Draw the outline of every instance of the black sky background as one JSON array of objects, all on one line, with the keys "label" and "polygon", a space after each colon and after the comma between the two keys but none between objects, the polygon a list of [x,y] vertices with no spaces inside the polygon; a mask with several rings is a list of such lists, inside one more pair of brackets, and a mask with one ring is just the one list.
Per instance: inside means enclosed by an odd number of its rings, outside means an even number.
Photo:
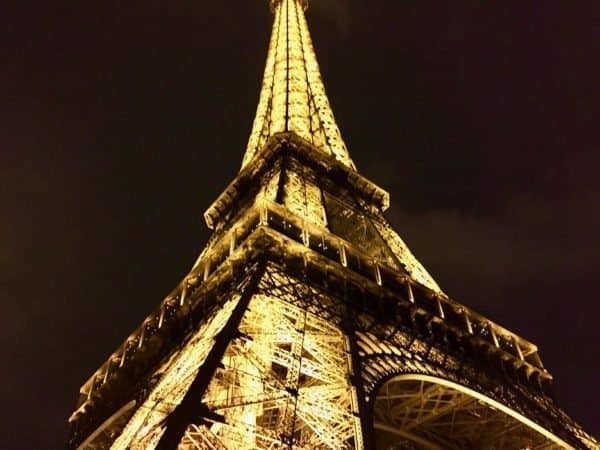
[{"label": "black sky background", "polygon": [[[209,236],[201,214],[238,171],[257,103],[272,18],[265,1],[132,0],[72,2],[61,0],[2,5],[0,24],[0,335],[2,419],[0,423],[0,449],[55,449],[64,446],[67,422],[81,385],[187,272]],[[598,317],[600,159],[596,118],[599,111],[598,71],[600,8],[598,1],[490,2],[459,0],[453,2],[361,0],[312,0],[308,16],[327,91],[344,138],[361,172],[392,193],[389,219],[448,294],[539,345],[544,362],[555,377],[555,394],[561,406],[595,435],[600,434],[598,371],[600,367]]]}]

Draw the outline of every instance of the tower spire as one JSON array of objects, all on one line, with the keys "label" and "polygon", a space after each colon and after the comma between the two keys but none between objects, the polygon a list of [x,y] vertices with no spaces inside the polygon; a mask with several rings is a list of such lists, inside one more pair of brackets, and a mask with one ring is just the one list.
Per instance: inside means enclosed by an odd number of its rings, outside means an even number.
[{"label": "tower spire", "polygon": [[[271,8],[271,9],[274,13],[276,8],[282,1],[283,0],[269,0],[269,1]],[[305,12],[308,7],[308,0],[299,0],[300,5],[303,7],[303,8]]]},{"label": "tower spire", "polygon": [[325,91],[304,12],[308,5],[307,0],[269,0],[274,16],[273,27],[258,106],[251,133],[243,160],[242,167],[249,163],[270,137],[280,132],[293,132],[323,152],[332,155],[349,168],[355,168],[337,125]]}]

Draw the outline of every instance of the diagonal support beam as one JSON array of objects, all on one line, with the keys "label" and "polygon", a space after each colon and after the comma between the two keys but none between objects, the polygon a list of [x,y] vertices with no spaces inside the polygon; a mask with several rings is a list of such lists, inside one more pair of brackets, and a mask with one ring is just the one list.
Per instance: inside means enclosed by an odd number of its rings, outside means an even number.
[{"label": "diagonal support beam", "polygon": [[[261,277],[265,270],[265,263],[259,263],[254,269],[249,281],[243,288],[242,295],[228,322],[216,338],[214,346],[180,404],[175,408],[165,421],[166,429],[155,450],[175,450],[182,439],[188,426],[199,417],[202,398],[215,371],[225,352],[232,336],[236,334],[241,319],[257,287]],[[213,370],[204,370],[211,367]]]}]

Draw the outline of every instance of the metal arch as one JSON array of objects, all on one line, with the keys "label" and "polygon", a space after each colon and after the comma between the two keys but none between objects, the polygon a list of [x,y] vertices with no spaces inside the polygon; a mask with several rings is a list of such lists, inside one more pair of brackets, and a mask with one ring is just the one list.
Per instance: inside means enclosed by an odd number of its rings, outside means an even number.
[{"label": "metal arch", "polygon": [[106,448],[114,438],[113,435],[118,433],[122,430],[133,413],[136,405],[136,400],[131,400],[113,414],[85,440],[82,444],[77,447],[77,450],[92,450]]},{"label": "metal arch", "polygon": [[[372,398],[373,414],[373,427],[387,435],[396,435],[398,439],[410,442],[418,448],[435,448],[454,449],[464,448],[465,442],[483,438],[475,436],[484,429],[486,442],[495,442],[495,450],[512,449],[517,441],[527,449],[531,442],[516,434],[520,429],[524,433],[531,432],[536,441],[535,449],[574,449],[573,447],[546,429],[516,411],[489,397],[466,386],[434,376],[418,374],[405,374],[392,377],[382,384]],[[380,434],[379,445],[389,444]]]}]

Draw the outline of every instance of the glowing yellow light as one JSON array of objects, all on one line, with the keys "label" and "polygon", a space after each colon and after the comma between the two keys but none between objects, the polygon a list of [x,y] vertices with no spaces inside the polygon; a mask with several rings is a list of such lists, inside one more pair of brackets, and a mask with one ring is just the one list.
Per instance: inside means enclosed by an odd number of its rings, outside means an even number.
[{"label": "glowing yellow light", "polygon": [[335,120],[325,92],[304,12],[305,2],[298,0],[282,0],[274,3],[274,23],[257,111],[242,166],[248,164],[256,153],[262,148],[270,137],[279,132],[292,131],[308,141],[327,154],[332,154],[341,162],[349,167],[354,167]]},{"label": "glowing yellow light", "polygon": [[[406,297],[396,296],[393,301],[404,302],[415,312],[424,306],[423,296],[435,300],[432,322],[446,326],[453,311],[465,325],[454,322],[466,338],[477,338],[500,354],[512,345],[502,358],[516,360],[519,366],[549,380],[537,353],[537,347],[449,299],[383,216],[390,195],[357,173],[343,141],[326,96],[304,13],[307,0],[271,0],[274,22],[259,103],[240,174],[207,212],[207,224],[217,230],[185,279],[82,387],[82,402],[69,421],[76,422],[112,382],[113,375],[131,363],[131,353],[142,352],[156,332],[167,325],[174,312],[186,314],[197,305],[206,284],[215,286],[235,278],[232,274],[255,253],[272,245],[290,261],[304,263],[303,277],[311,265],[323,264],[325,276],[359,285],[361,290],[373,289],[371,299],[388,289],[406,289]],[[364,449],[359,393],[399,370],[425,371],[425,362],[452,368],[454,356],[400,330],[395,324],[385,338],[358,326],[354,332],[341,331],[339,311],[329,311],[336,319],[324,318],[322,304],[352,312],[354,321],[369,323],[369,330],[377,328],[368,312],[361,312],[345,303],[348,291],[334,298],[284,274],[270,262],[261,284],[268,278],[270,288],[258,287],[241,316],[231,317],[241,298],[238,292],[229,294],[210,317],[206,317],[167,358],[155,363],[148,394],[139,405],[134,399],[110,417],[82,443],[80,450],[96,448],[94,440],[118,421],[119,434],[110,449],[154,449],[165,432],[165,420],[186,396],[195,377],[201,372],[218,336],[231,319],[240,333],[230,339],[199,405],[213,413],[188,426],[178,449],[239,450],[286,448],[303,449]],[[392,380],[416,379],[441,386],[435,407],[465,394],[491,410],[496,410],[547,439],[550,444],[573,448],[532,420],[502,404],[468,388],[433,377],[410,374]],[[409,427],[376,423],[376,428],[428,445],[427,441],[410,433]],[[312,166],[342,175],[348,185],[329,187]],[[243,196],[248,181],[261,184],[254,201]],[[577,437],[591,447],[593,439],[581,432]],[[313,295],[318,298],[318,306],[300,302]],[[406,357],[403,364],[394,363],[388,356]],[[282,156],[274,150],[306,153]],[[241,196],[243,208],[234,211]]]}]

